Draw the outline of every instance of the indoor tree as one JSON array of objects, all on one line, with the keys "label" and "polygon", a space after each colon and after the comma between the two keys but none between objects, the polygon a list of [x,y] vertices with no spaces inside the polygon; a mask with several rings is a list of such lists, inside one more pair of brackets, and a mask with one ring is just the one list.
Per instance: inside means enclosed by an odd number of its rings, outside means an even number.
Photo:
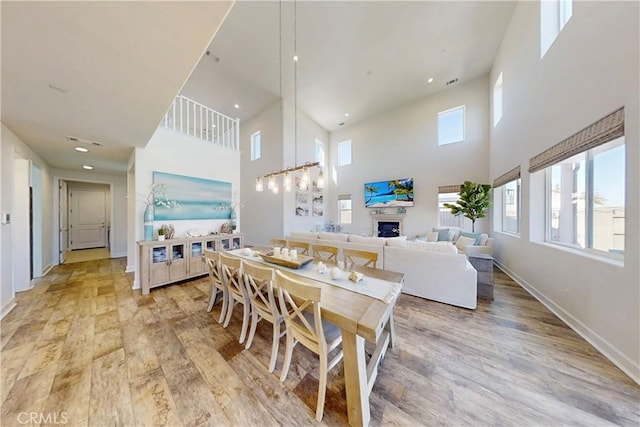
[{"label": "indoor tree", "polygon": [[490,194],[491,185],[474,183],[470,181],[465,181],[461,186],[459,196],[459,200],[454,204],[445,203],[444,206],[450,209],[453,215],[462,215],[472,221],[472,231],[475,232],[475,221],[479,218],[483,218],[491,203],[491,192]]}]

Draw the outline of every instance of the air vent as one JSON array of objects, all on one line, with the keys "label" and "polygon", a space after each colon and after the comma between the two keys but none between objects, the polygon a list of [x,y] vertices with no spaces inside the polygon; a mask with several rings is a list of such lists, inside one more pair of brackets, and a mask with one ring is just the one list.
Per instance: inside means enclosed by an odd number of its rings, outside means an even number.
[{"label": "air vent", "polygon": [[456,83],[458,80],[458,78],[454,78],[456,79],[453,79],[449,81],[446,82],[446,85],[450,85]]},{"label": "air vent", "polygon": [[95,146],[100,146],[103,144],[102,143],[94,141],[83,139],[72,136],[66,136],[66,138],[70,141],[75,142],[79,142],[89,144],[91,144]]},{"label": "air vent", "polygon": [[337,125],[342,126],[346,123],[342,122],[341,122]]}]

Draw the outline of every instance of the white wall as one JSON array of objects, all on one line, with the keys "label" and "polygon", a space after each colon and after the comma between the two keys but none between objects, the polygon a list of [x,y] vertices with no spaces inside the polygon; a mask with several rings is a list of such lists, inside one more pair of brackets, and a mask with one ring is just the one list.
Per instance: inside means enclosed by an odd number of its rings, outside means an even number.
[{"label": "white wall", "polygon": [[[491,72],[491,88],[499,73],[503,71],[503,117],[497,127],[491,131],[491,179],[495,178],[515,166],[522,165],[522,217],[520,238],[495,232],[495,258],[514,278],[634,379],[640,381],[640,219],[639,79],[639,4],[635,2],[574,2],[572,17],[542,60],[539,54],[539,3],[519,1]],[[540,228],[544,221],[544,196],[533,190],[542,178],[540,173],[531,175],[527,173],[529,159],[621,106],[625,106],[626,170],[625,266],[565,250],[540,242]]]},{"label": "white wall", "polygon": [[[19,157],[26,159],[41,170],[42,208],[42,216],[44,220],[42,226],[42,263],[44,267],[52,264],[52,245],[53,231],[51,219],[53,214],[52,209],[52,196],[53,190],[51,178],[51,172],[47,164],[25,144],[8,128],[2,123],[0,144],[2,153],[0,159],[2,163],[1,170],[0,195],[0,212],[14,214],[13,197],[14,158]],[[0,315],[3,316],[13,307],[15,294],[12,287],[13,279],[12,256],[14,243],[14,239],[28,239],[29,236],[18,236],[14,233],[12,224],[0,224],[1,234],[1,252],[3,256],[0,259]]]},{"label": "white wall", "polygon": [[[414,207],[407,208],[404,223],[404,234],[410,236],[424,233],[438,224],[438,186],[460,184],[466,180],[487,183],[489,174],[488,140],[489,104],[488,75],[467,83],[452,87],[408,105],[334,132],[330,136],[330,164],[335,166],[337,171],[337,185],[331,180],[331,166],[328,172],[330,184],[328,202],[329,218],[337,222],[337,196],[341,194],[352,194],[353,223],[342,228],[348,232],[371,235],[373,222],[370,216],[370,209],[364,208],[364,183],[389,179],[414,178]],[[465,142],[438,146],[437,137],[437,113],[465,104]],[[352,165],[337,167],[337,144],[346,140],[352,140]],[[479,219],[476,223],[476,231],[488,229],[488,222]]]},{"label": "white wall", "polygon": [[[232,189],[242,201],[242,195],[240,191],[240,153],[224,147],[181,134],[165,128],[158,128],[144,149],[135,149],[135,194],[129,197],[135,197],[139,200],[144,200],[152,187],[153,171],[228,182],[232,183]],[[206,232],[219,231],[220,227],[224,220],[186,220],[171,222],[175,229],[175,237],[183,237],[187,231],[194,229]],[[144,203],[140,201],[136,204],[135,217],[129,219],[135,222],[135,241],[144,239],[143,221]],[[243,209],[238,216],[238,228],[242,232],[242,221]],[[136,268],[134,288],[139,288],[139,275]],[[163,224],[159,222],[155,224],[154,229],[158,228]],[[138,261],[136,256],[136,266]]]},{"label": "white wall", "polygon": [[[60,180],[94,183],[109,184],[112,190],[111,199],[113,203],[110,209],[111,234],[110,239],[110,253],[111,257],[122,257],[127,256],[127,191],[126,174],[116,175],[96,173],[92,171],[76,170],[53,169],[52,174],[55,180],[54,185]],[[53,213],[55,234],[54,245],[56,251],[58,250],[59,242],[57,234],[58,226],[57,211]],[[54,195],[54,199],[52,204],[57,210],[58,202],[59,204],[57,186]]]}]

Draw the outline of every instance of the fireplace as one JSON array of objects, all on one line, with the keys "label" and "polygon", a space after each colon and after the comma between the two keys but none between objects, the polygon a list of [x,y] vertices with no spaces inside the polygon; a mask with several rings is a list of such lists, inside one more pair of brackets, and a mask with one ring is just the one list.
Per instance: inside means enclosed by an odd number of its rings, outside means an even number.
[{"label": "fireplace", "polygon": [[400,236],[400,222],[396,221],[378,221],[378,225],[377,234],[378,237],[396,237]]},{"label": "fireplace", "polygon": [[403,231],[404,213],[396,214],[375,213],[372,214],[373,224],[373,235],[380,237],[395,237],[403,235]]}]

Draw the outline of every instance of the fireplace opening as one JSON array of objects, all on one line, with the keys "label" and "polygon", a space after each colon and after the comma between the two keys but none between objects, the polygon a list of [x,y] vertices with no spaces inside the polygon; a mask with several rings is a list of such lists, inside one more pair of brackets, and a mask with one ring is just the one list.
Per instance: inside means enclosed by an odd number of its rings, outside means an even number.
[{"label": "fireplace opening", "polygon": [[400,236],[400,223],[397,221],[378,221],[378,237],[396,237]]}]

